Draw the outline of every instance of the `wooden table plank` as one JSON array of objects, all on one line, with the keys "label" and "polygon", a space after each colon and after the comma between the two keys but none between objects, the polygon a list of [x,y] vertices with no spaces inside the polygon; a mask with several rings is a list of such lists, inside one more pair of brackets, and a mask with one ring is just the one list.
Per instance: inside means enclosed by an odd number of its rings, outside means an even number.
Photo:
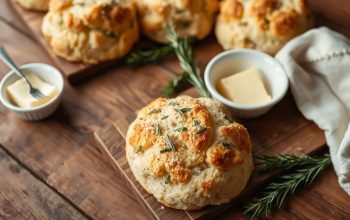
[{"label": "wooden table plank", "polygon": [[83,215],[70,204],[46,185],[37,179],[3,150],[3,146],[0,145],[0,171],[2,178],[0,178],[0,219],[78,219],[86,219]]}]

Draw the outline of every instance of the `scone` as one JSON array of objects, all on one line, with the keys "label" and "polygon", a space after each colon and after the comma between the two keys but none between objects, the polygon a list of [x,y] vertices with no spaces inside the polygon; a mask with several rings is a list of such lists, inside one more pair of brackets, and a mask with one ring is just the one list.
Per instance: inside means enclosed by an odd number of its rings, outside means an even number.
[{"label": "scone", "polygon": [[312,27],[313,20],[304,0],[224,0],[221,4],[220,9],[220,13],[217,19],[215,32],[218,40],[224,49],[239,48],[251,48],[266,52],[272,55],[276,53],[287,41]]},{"label": "scone", "polygon": [[211,32],[215,18],[216,13],[219,7],[219,0],[137,0],[136,2],[138,10],[141,29],[144,35],[158,42],[163,43],[167,43],[166,32],[166,27],[170,22],[174,25],[177,32],[182,36],[188,36],[197,39],[203,39]]},{"label": "scone", "polygon": [[133,2],[128,0],[64,0],[51,0],[49,7],[49,11],[44,18],[42,25],[42,33],[48,39],[53,50],[56,54],[70,61],[80,61],[88,63],[96,63],[121,57],[128,53],[134,43],[138,40],[139,32],[137,21],[137,15],[136,8]]},{"label": "scone", "polygon": [[154,195],[157,200],[168,207],[186,210],[196,210],[208,205],[218,205],[229,201],[240,193],[245,187],[253,169],[252,156],[252,146],[248,132],[242,125],[231,121],[218,101],[207,98],[194,98],[187,96],[180,96],[172,99],[159,98],[140,110],[135,120],[128,129],[126,140],[126,156],[131,169],[135,177],[147,192]]},{"label": "scone", "polygon": [[41,11],[47,11],[48,9],[49,1],[51,0],[16,0],[18,4],[25,8],[25,9]]}]

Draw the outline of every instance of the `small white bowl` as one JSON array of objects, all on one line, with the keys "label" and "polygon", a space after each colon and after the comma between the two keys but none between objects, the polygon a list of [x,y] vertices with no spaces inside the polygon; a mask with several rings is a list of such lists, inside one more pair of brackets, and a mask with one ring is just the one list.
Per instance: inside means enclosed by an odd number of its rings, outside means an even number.
[{"label": "small white bowl", "polygon": [[58,95],[45,104],[32,108],[27,109],[18,107],[11,103],[9,99],[8,94],[6,90],[7,87],[19,79],[21,79],[12,71],[11,71],[5,75],[0,84],[0,100],[3,105],[22,119],[26,120],[31,121],[39,120],[47,117],[53,113],[58,107],[60,103],[61,97],[62,92],[64,87],[64,80],[61,74],[57,69],[50,65],[41,63],[32,63],[30,64],[26,64],[20,67],[24,74],[29,73],[36,74],[45,81],[55,86],[58,90]]},{"label": "small white bowl", "polygon": [[[214,57],[208,64],[205,70],[204,79],[207,87],[213,98],[219,101],[225,105],[231,108],[234,115],[243,118],[251,118],[260,116],[268,111],[285,96],[288,89],[288,78],[283,68],[274,58],[267,54],[255,50],[247,49],[235,49],[223,52]],[[272,98],[268,101],[260,104],[242,104],[236,103],[222,96],[216,89],[216,84],[219,79],[241,71],[249,69],[250,68],[257,68],[260,72],[266,88]]]}]

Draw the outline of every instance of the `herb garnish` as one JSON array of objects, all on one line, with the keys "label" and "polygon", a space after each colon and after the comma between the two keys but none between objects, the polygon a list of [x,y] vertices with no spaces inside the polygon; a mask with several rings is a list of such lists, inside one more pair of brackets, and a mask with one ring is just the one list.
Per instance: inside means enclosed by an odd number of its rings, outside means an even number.
[{"label": "herb garnish", "polygon": [[253,219],[264,214],[266,217],[275,207],[280,208],[288,195],[293,195],[300,186],[309,187],[313,181],[331,162],[329,154],[325,154],[324,157],[305,156],[301,158],[293,155],[265,156],[260,157],[261,163],[263,169],[280,168],[286,172],[278,176],[276,182],[269,183],[264,189],[259,198],[255,198],[251,203],[245,206],[245,213],[252,213],[251,219]]},{"label": "herb garnish", "polygon": [[171,101],[167,104],[174,106],[180,104],[176,101]]},{"label": "herb garnish", "polygon": [[184,113],[185,113],[191,110],[191,108],[184,108],[180,109],[175,109],[175,111],[179,113],[182,117],[184,117]]},{"label": "herb garnish", "polygon": [[201,127],[200,129],[195,132],[195,134],[199,134],[206,130],[208,128],[206,127]]},{"label": "herb garnish", "polygon": [[201,126],[199,121],[198,120],[194,120],[194,125],[197,129],[197,132],[196,130],[195,134],[199,134],[207,129],[207,127]]},{"label": "herb garnish", "polygon": [[186,127],[182,126],[178,128],[173,131],[178,132],[187,131],[188,129]]},{"label": "herb garnish", "polygon": [[170,116],[166,115],[162,117],[161,116],[161,120],[163,120],[169,117]]},{"label": "herb garnish", "polygon": [[155,113],[159,111],[159,109],[151,109],[147,114],[149,115]]},{"label": "herb garnish", "polygon": [[141,145],[139,145],[137,149],[136,148],[135,153],[138,153],[142,151],[143,149]]},{"label": "herb garnish", "polygon": [[196,62],[195,55],[192,48],[190,44],[190,40],[187,38],[183,38],[179,36],[175,29],[173,25],[167,25],[167,38],[170,44],[174,50],[177,57],[180,63],[180,65],[184,73],[186,73],[188,77],[187,80],[189,82],[197,88],[201,96],[206,97],[212,97],[206,87],[197,67]]},{"label": "herb garnish", "polygon": [[171,53],[172,51],[173,53],[173,48],[169,45],[164,45],[166,46],[161,46],[152,48],[148,50],[141,50],[133,51],[126,56],[125,60],[128,66],[136,67],[149,63],[153,63],[165,57]]},{"label": "herb garnish", "polygon": [[175,146],[173,142],[169,136],[170,135],[167,135],[167,139],[166,142],[168,147],[161,150],[160,153],[171,152],[171,151],[175,151]]},{"label": "herb garnish", "polygon": [[160,125],[157,125],[156,128],[156,133],[159,137],[161,134],[161,129]]},{"label": "herb garnish", "polygon": [[191,87],[192,85],[189,81],[189,77],[187,73],[185,72],[183,73],[178,75],[173,79],[169,81],[168,82],[166,86],[163,90],[163,97],[169,98],[172,97],[176,96],[179,93]]},{"label": "herb garnish", "polygon": [[171,182],[171,177],[170,173],[167,173],[166,177],[165,178],[165,184],[170,184]]},{"label": "herb garnish", "polygon": [[248,24],[248,22],[246,21],[242,21],[237,24],[240,26],[247,26]]},{"label": "herb garnish", "polygon": [[106,36],[112,38],[117,38],[117,37],[116,33],[111,31],[107,31],[106,33],[105,31]]},{"label": "herb garnish", "polygon": [[233,120],[225,115],[224,118],[230,122],[231,124],[233,121]]},{"label": "herb garnish", "polygon": [[200,127],[200,122],[198,120],[194,120],[194,125],[198,130]]},{"label": "herb garnish", "polygon": [[222,142],[222,145],[227,148],[230,147],[231,147],[232,144],[228,142]]}]

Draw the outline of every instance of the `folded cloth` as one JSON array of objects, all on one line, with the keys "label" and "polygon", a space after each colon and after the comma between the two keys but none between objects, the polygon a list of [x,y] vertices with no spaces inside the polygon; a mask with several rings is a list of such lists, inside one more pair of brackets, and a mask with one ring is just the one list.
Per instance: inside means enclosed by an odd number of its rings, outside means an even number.
[{"label": "folded cloth", "polygon": [[276,55],[276,59],[282,64],[286,71],[290,82],[290,88],[299,109],[306,118],[315,122],[325,133],[326,141],[329,148],[332,162],[337,175],[339,183],[344,190],[350,195],[350,90],[350,40],[344,36],[325,27],[321,27],[309,31],[287,43]]}]

